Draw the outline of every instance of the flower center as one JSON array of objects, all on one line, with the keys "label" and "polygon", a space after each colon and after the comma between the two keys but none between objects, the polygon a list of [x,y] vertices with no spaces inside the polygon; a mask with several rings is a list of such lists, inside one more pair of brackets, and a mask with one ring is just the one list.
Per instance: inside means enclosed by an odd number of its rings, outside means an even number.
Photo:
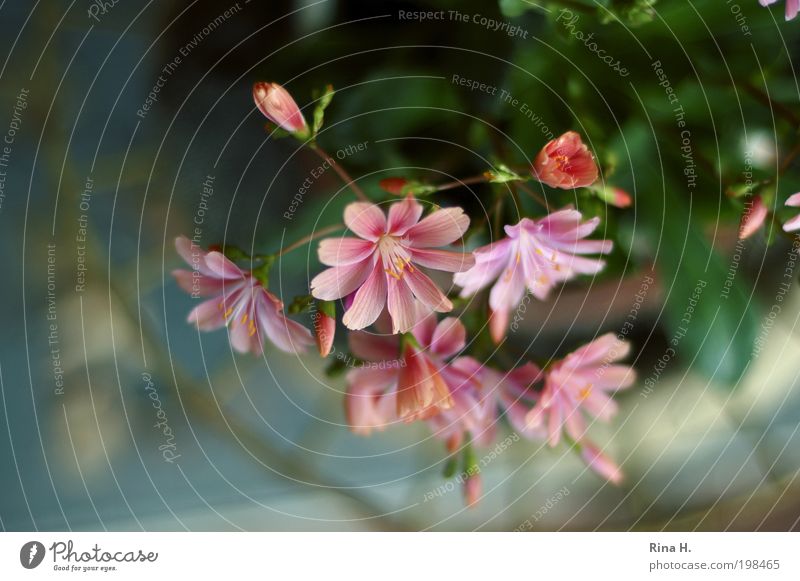
[{"label": "flower center", "polygon": [[402,278],[406,268],[410,273],[414,271],[411,261],[410,255],[400,241],[398,237],[385,234],[378,239],[378,250],[380,254],[384,270],[389,275],[398,280]]},{"label": "flower center", "polygon": [[565,172],[570,172],[571,168],[570,158],[565,155],[558,155],[554,156],[555,163],[559,170]]}]

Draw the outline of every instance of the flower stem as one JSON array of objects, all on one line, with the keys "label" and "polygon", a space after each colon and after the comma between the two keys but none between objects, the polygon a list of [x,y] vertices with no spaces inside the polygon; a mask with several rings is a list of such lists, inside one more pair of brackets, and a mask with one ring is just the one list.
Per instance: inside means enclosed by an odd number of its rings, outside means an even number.
[{"label": "flower stem", "polygon": [[336,224],[320,229],[284,247],[275,254],[275,256],[282,256],[294,250],[303,246],[316,239],[327,235],[344,228],[344,224]]},{"label": "flower stem", "polygon": [[489,178],[486,174],[481,174],[479,175],[470,177],[445,183],[436,187],[436,191],[439,192],[473,184],[488,182]]},{"label": "flower stem", "polygon": [[545,199],[540,195],[530,188],[522,183],[516,183],[517,187],[526,193],[538,203],[544,207],[549,213],[552,209]]},{"label": "flower stem", "polygon": [[364,192],[351,177],[343,167],[332,157],[318,145],[313,143],[308,145],[321,159],[330,164],[330,166],[340,177],[344,182],[353,192],[359,200],[367,202],[370,201]]}]

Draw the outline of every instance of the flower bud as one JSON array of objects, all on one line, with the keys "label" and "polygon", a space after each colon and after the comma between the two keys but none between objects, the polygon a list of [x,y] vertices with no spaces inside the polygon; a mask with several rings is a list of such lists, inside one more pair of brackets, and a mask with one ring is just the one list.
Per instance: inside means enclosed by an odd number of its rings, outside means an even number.
[{"label": "flower bud", "polygon": [[253,97],[256,105],[264,116],[281,128],[291,133],[306,133],[308,129],[305,119],[293,98],[283,87],[276,83],[257,82],[253,87]]},{"label": "flower bud", "polygon": [[620,208],[626,208],[631,206],[632,202],[632,197],[624,190],[620,188],[612,186],[608,186],[606,187],[600,187],[595,190],[599,198],[608,204]]},{"label": "flower bud", "polygon": [[[783,228],[784,231],[789,232],[800,230],[800,215],[797,215],[784,223]],[[785,203],[786,206],[795,207],[800,207],[800,192],[798,192],[789,197]]]},{"label": "flower bud", "polygon": [[507,310],[503,310],[495,311],[490,309],[489,327],[490,335],[494,343],[499,345],[503,341],[506,336],[509,324],[510,316],[510,312]]},{"label": "flower bud", "polygon": [[336,324],[335,304],[330,301],[318,301],[317,306],[317,311],[314,320],[314,329],[317,346],[321,357],[327,357],[331,350],[335,334]]},{"label": "flower bud", "polygon": [[397,196],[403,195],[403,189],[409,182],[407,179],[398,177],[392,177],[380,180],[379,187],[386,192]]},{"label": "flower bud", "polygon": [[742,215],[739,233],[739,239],[743,240],[751,236],[761,227],[765,220],[768,212],[767,208],[763,202],[761,196],[757,195],[748,202]]},{"label": "flower bud", "polygon": [[577,132],[570,131],[547,143],[535,158],[531,171],[534,178],[543,183],[554,188],[569,189],[590,186],[598,179],[598,168],[593,156]]},{"label": "flower bud", "polygon": [[480,474],[476,473],[476,474],[469,475],[464,483],[464,495],[466,504],[469,508],[473,508],[477,505],[482,493],[482,483]]}]

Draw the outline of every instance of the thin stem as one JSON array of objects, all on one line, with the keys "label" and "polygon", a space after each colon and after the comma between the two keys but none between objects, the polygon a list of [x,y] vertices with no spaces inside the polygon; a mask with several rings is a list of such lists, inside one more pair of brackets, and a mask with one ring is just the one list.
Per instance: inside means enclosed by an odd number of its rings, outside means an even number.
[{"label": "thin stem", "polygon": [[782,175],[788,170],[794,160],[800,152],[800,143],[798,143],[786,156],[783,161],[778,174]]},{"label": "thin stem", "polygon": [[800,126],[800,117],[791,109],[783,104],[772,100],[768,93],[750,82],[745,82],[743,86],[747,92],[762,104],[773,110],[795,127]]},{"label": "thin stem", "polygon": [[310,148],[317,153],[317,155],[330,165],[345,183],[361,201],[369,202],[369,199],[361,188],[357,184],[340,164],[317,144],[311,144]]},{"label": "thin stem", "polygon": [[517,187],[526,193],[538,203],[550,212],[552,209],[545,199],[540,195],[527,186],[522,183],[516,183]]},{"label": "thin stem", "polygon": [[436,192],[453,189],[464,186],[480,183],[488,182],[489,178],[486,174],[482,174],[480,175],[474,176],[450,182],[437,186]]},{"label": "thin stem", "polygon": [[345,228],[343,224],[335,224],[330,226],[320,229],[286,246],[276,253],[275,256],[282,256],[313,241],[314,240]]},{"label": "thin stem", "polygon": [[502,195],[497,195],[493,211],[494,213],[493,227],[492,238],[498,238],[501,234],[501,225],[502,219],[503,201],[506,197]]}]

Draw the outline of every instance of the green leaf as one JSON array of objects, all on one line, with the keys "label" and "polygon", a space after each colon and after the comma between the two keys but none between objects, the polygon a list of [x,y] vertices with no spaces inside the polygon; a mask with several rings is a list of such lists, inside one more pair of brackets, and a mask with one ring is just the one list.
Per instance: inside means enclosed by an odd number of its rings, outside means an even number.
[{"label": "green leaf", "polygon": [[302,312],[309,310],[314,300],[311,295],[301,295],[299,296],[295,296],[292,302],[289,306],[287,310],[289,314],[298,314]]},{"label": "green leaf", "polygon": [[347,365],[345,360],[341,358],[337,357],[332,359],[325,369],[325,375],[329,378],[333,379],[342,376],[347,370]]},{"label": "green leaf", "polygon": [[515,181],[527,181],[527,178],[519,175],[503,164],[499,164],[492,170],[485,172],[485,175],[490,183],[505,183]]}]

